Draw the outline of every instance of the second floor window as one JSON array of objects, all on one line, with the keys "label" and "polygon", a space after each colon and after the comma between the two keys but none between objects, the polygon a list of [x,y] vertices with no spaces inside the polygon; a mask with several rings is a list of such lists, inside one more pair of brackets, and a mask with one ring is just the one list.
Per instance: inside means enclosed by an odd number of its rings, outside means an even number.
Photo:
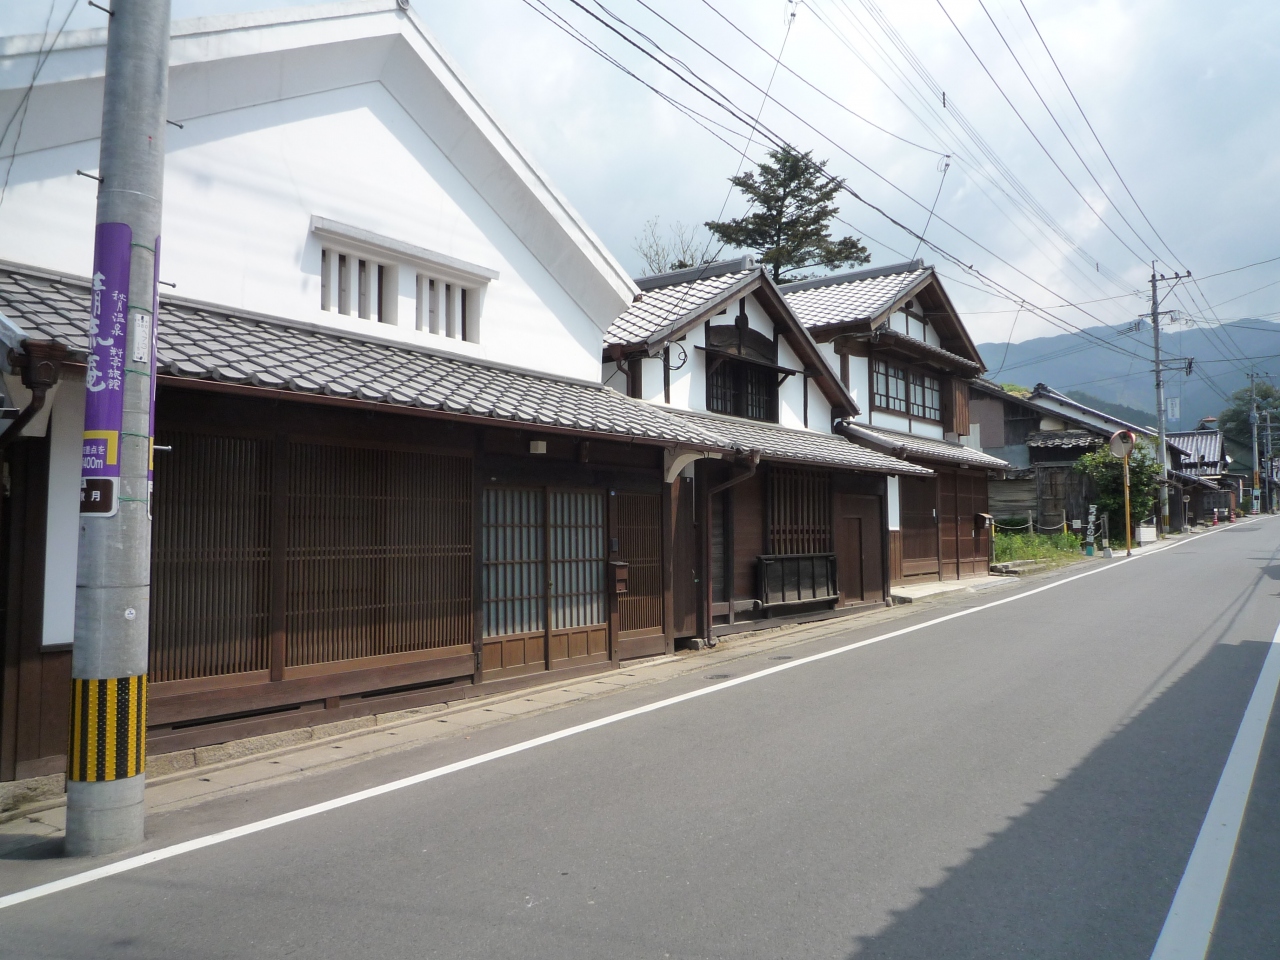
[{"label": "second floor window", "polygon": [[918,418],[938,421],[942,419],[941,402],[941,386],[937,377],[877,358],[873,367],[873,403],[876,407],[900,413],[905,413]]},{"label": "second floor window", "polygon": [[707,409],[713,412],[768,422],[777,422],[777,372],[769,367],[717,357],[707,377]]},{"label": "second floor window", "polygon": [[908,413],[907,378],[905,368],[877,359],[874,364],[873,381],[873,402],[875,406],[892,411],[904,413]]},{"label": "second floor window", "polygon": [[910,415],[931,420],[941,420],[941,393],[938,379],[912,370],[910,374]]}]

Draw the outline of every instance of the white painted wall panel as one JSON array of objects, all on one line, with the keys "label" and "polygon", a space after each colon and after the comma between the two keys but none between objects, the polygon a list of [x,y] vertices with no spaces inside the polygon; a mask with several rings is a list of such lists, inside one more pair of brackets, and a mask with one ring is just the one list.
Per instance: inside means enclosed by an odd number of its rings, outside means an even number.
[{"label": "white painted wall panel", "polygon": [[[599,373],[600,330],[380,83],[369,83],[190,119],[184,130],[169,129],[161,274],[183,296],[230,307],[364,331],[370,323],[320,311],[320,244],[309,232],[311,215],[319,215],[499,271],[485,296],[481,343],[476,345],[413,330],[409,324],[371,326],[380,335],[576,378],[595,379]],[[15,163],[0,220],[0,258],[84,276],[90,272],[96,184],[75,174],[75,168],[96,169],[98,142],[88,141],[23,154]]]},{"label": "white painted wall panel", "polygon": [[870,385],[869,358],[851,356],[849,360],[850,372],[850,392],[862,411],[855,422],[869,423],[872,397]]},{"label": "white painted wall panel", "polygon": [[907,416],[876,410],[870,416],[870,424],[873,426],[907,433],[911,432],[911,421]]},{"label": "white painted wall panel", "polygon": [[911,421],[911,433],[918,435],[939,439],[944,439],[945,433],[943,426],[941,424],[916,420]]},{"label": "white painted wall panel", "polygon": [[80,476],[85,398],[83,376],[64,368],[50,418],[50,453],[42,644],[47,645],[69,643],[73,641],[79,531]]},{"label": "white painted wall panel", "polygon": [[895,476],[889,476],[886,483],[887,494],[886,498],[887,502],[887,524],[889,530],[900,530],[900,516],[899,478]]}]

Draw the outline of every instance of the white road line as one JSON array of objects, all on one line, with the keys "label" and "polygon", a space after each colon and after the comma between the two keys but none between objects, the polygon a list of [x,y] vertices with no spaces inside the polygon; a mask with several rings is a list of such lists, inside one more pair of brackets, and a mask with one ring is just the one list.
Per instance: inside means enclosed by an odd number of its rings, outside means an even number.
[{"label": "white road line", "polygon": [[1222,528],[1180,541],[1155,547],[1135,556],[1123,559],[1017,594],[853,643],[767,668],[759,671],[548,734],[391,782],[210,835],[175,844],[0,897],[0,910],[137,869],[144,866],[321,814],[545,745],[563,739],[773,675],[1019,600],[1189,543],[1227,528]]},{"label": "white road line", "polygon": [[1152,955],[1152,960],[1202,960],[1207,954],[1234,854],[1266,731],[1280,685],[1280,630],[1278,626],[1181,881]]}]

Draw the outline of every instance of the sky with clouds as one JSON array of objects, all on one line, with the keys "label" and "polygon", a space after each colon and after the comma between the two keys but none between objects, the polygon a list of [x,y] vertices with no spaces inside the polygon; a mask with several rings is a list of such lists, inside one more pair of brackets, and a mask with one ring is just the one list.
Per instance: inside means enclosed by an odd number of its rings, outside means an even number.
[{"label": "sky with clouds", "polygon": [[[977,340],[1021,339],[1058,332],[1039,310],[1073,326],[1128,322],[1146,310],[1151,259],[1162,273],[1189,267],[1199,279],[1164,305],[1221,319],[1280,316],[1280,261],[1218,276],[1210,275],[1280,255],[1280,5],[1271,0],[1068,0],[589,0],[412,0],[415,9],[478,93],[629,270],[642,269],[633,243],[648,219],[691,224],[744,212],[745,203],[726,183],[739,166],[762,160],[770,136],[811,151],[860,196],[841,195],[839,231],[862,237],[876,266],[913,258],[923,231],[918,255],[937,265]],[[71,11],[68,29],[101,25],[104,14],[67,0],[10,0],[0,6],[0,34],[39,32]],[[173,18],[284,6],[280,0],[173,0]],[[573,31],[636,76],[629,76],[561,28]]]}]

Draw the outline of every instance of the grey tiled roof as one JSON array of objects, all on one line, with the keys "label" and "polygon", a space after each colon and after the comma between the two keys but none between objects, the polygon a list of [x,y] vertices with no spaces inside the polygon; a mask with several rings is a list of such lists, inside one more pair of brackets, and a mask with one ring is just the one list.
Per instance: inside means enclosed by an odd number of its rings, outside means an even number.
[{"label": "grey tiled roof", "polygon": [[714,300],[736,285],[759,273],[759,267],[746,270],[722,273],[696,280],[643,290],[640,299],[612,323],[604,337],[605,345],[628,345],[645,343],[658,334],[674,326],[708,302]]},{"label": "grey tiled roof", "polygon": [[1029,434],[1026,441],[1027,446],[1041,448],[1085,448],[1102,445],[1105,438],[1097,433],[1084,430],[1059,430],[1057,431],[1036,431]]},{"label": "grey tiled roof", "polygon": [[867,426],[859,423],[859,427],[881,436],[886,440],[903,447],[907,456],[947,463],[952,463],[987,469],[1004,469],[1010,466],[1004,461],[978,450],[953,442]]},{"label": "grey tiled roof", "polygon": [[[431,352],[408,345],[365,340],[355,335],[261,317],[252,317],[180,301],[162,300],[158,329],[158,370],[176,376],[257,386],[514,422],[534,427],[556,427],[666,443],[680,443],[715,449],[731,448],[731,444],[693,423],[597,384],[560,379]],[[82,357],[87,348],[88,281],[67,279],[0,265],[0,311],[35,337],[58,340]]]},{"label": "grey tiled roof", "polygon": [[913,261],[894,273],[881,270],[860,271],[845,275],[849,279],[831,278],[785,285],[780,288],[794,312],[805,326],[811,329],[832,324],[873,319],[890,306],[906,290],[930,272],[920,261]]},{"label": "grey tiled roof", "polygon": [[[1168,442],[1186,452],[1188,461],[1183,467],[1186,472],[1195,474],[1202,473],[1218,474],[1222,471],[1221,462],[1224,458],[1223,437],[1219,430],[1198,430],[1168,433],[1166,437]],[[1199,465],[1203,456],[1204,466]]]},{"label": "grey tiled roof", "polygon": [[797,461],[899,475],[930,475],[932,471],[856,444],[840,436],[717,415],[682,411],[670,411],[696,427],[726,438],[741,450],[758,450],[764,458]]}]

